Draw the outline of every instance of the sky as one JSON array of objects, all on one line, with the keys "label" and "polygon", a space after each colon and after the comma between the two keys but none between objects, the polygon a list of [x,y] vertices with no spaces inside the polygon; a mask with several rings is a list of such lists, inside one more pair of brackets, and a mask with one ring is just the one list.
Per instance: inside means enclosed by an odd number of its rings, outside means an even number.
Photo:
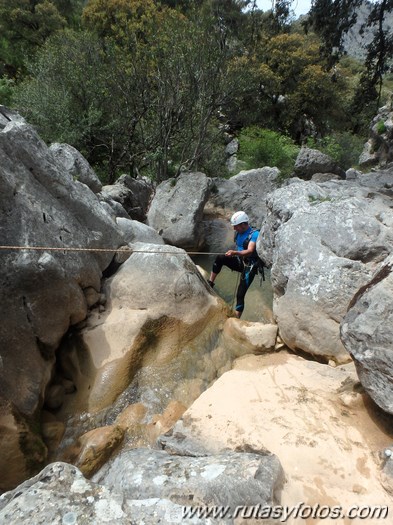
[{"label": "sky", "polygon": [[[294,0],[292,6],[292,8],[297,16],[308,13],[310,9],[311,5],[311,0]],[[264,11],[271,9],[272,5],[272,0],[257,0],[257,4],[260,9]]]}]

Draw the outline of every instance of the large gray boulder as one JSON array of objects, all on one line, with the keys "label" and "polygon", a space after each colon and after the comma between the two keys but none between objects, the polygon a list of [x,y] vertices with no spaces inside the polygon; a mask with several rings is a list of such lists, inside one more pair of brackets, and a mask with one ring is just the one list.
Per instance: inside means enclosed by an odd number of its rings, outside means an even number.
[{"label": "large gray boulder", "polygon": [[[233,518],[237,508],[241,512],[248,504],[260,508],[279,503],[284,477],[281,465],[275,455],[263,456],[256,454],[230,452],[213,456],[198,457],[170,456],[166,452],[149,449],[127,450],[119,455],[110,466],[106,466],[91,480],[85,479],[79,470],[70,464],[59,462],[48,465],[37,476],[24,482],[14,490],[0,496],[0,522],[22,525],[37,523],[79,524],[83,525],[113,523],[124,525],[142,523],[147,525],[202,524],[209,525],[234,523]],[[219,519],[199,516],[195,514],[196,507],[223,506],[223,512]],[[194,510],[194,515],[184,513]]]},{"label": "large gray boulder", "polygon": [[317,150],[306,147],[302,147],[295,162],[294,171],[295,176],[308,180],[315,174],[325,174],[327,173],[339,175],[341,178],[345,178],[345,171],[329,156]]},{"label": "large gray boulder", "polygon": [[177,179],[173,178],[163,182],[156,188],[156,192],[148,212],[147,221],[150,226],[160,233],[166,243],[188,250],[197,249],[203,244],[203,226],[202,222],[204,206],[208,198],[210,186],[210,180],[205,174],[198,172],[183,172]]},{"label": "large gray boulder", "polygon": [[354,360],[360,381],[373,400],[385,411],[393,415],[393,255],[390,255],[373,276],[356,294],[351,302],[350,307],[341,324],[341,338],[345,347]]},{"label": "large gray boulder", "polygon": [[319,184],[297,180],[271,194],[268,199],[269,214],[263,225],[257,244],[258,253],[268,263],[273,263],[271,275],[274,294],[273,309],[282,339],[292,350],[299,350],[339,362],[348,360],[349,356],[340,339],[339,328],[350,301],[360,287],[367,283],[376,267],[393,250],[393,215],[390,198],[376,191],[345,181],[333,181]]},{"label": "large gray boulder", "polygon": [[50,150],[59,164],[69,176],[72,179],[77,180],[85,184],[95,193],[101,192],[102,186],[101,182],[87,161],[80,152],[73,147],[67,144],[54,143],[50,146]]},{"label": "large gray boulder", "polygon": [[130,243],[141,242],[153,244],[164,244],[162,237],[154,229],[147,225],[138,221],[125,218],[121,217],[117,217],[116,221],[123,235],[125,242]]},{"label": "large gray boulder", "polygon": [[[101,198],[106,201],[115,201],[123,207],[131,219],[137,220],[142,222],[146,220],[146,216],[153,192],[153,186],[151,182],[143,178],[139,178],[135,179],[128,175],[124,174],[118,178],[115,184],[103,186],[101,193]],[[122,213],[120,216],[124,216]]]},{"label": "large gray boulder", "polygon": [[280,171],[274,167],[264,167],[256,169],[242,171],[229,179],[223,179],[217,178],[213,179],[212,191],[210,195],[208,205],[211,207],[224,210],[224,212],[229,218],[236,210],[242,210],[247,213],[253,226],[259,227],[267,212],[265,201],[267,195],[279,187],[279,179]]},{"label": "large gray boulder", "polygon": [[273,455],[263,455],[251,453],[228,452],[215,455],[205,455],[197,457],[182,455],[168,455],[165,451],[145,449],[123,451],[112,462],[107,464],[93,477],[94,481],[103,485],[107,488],[137,499],[152,498],[164,498],[183,505],[208,506],[229,506],[233,509],[242,505],[271,505],[278,504],[284,481],[284,474],[278,458]]},{"label": "large gray boulder", "polygon": [[[56,462],[47,466],[35,477],[23,483],[14,490],[0,496],[0,522],[22,525],[28,525],[41,523],[89,525],[93,524],[126,525],[141,523],[148,525],[185,523],[182,519],[182,506],[166,499],[141,497],[141,499],[128,498],[123,494],[87,480],[77,468],[67,463]],[[198,518],[188,519],[186,523],[195,524],[202,523]],[[209,519],[206,523],[211,523]]]},{"label": "large gray boulder", "polygon": [[[1,490],[14,485],[35,469],[45,456],[44,446],[37,445],[38,433],[29,431],[30,425],[36,426],[55,358],[55,351],[68,328],[86,317],[92,290],[99,294],[102,274],[115,255],[110,251],[61,251],[62,248],[115,249],[122,245],[123,241],[115,223],[103,209],[95,194],[84,184],[73,180],[65,174],[53,154],[32,128],[21,119],[11,120],[0,132],[0,182],[1,244],[9,246],[32,246],[55,248],[35,250],[1,250],[2,270],[0,285],[2,300],[0,306],[2,322],[0,328],[0,389],[1,407],[0,434],[3,450],[0,466]],[[26,463],[25,458],[34,445],[39,452]],[[18,467],[10,468],[10,457],[17,458]]]}]

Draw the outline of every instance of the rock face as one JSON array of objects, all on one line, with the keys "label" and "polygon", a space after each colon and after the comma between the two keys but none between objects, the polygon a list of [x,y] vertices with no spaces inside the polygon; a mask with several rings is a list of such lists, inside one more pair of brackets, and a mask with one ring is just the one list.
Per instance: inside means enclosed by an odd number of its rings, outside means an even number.
[{"label": "rock face", "polygon": [[371,123],[369,139],[365,145],[359,160],[359,164],[364,167],[375,165],[383,166],[393,162],[393,111],[392,102],[389,104],[379,109],[378,113]]},{"label": "rock face", "polygon": [[294,180],[290,184],[269,195],[267,204],[269,212],[256,245],[258,252],[265,261],[273,264],[271,275],[274,292],[274,312],[281,337],[289,347],[339,362],[345,362],[349,356],[340,339],[339,328],[351,299],[360,287],[367,283],[377,266],[393,250],[393,216],[390,198],[384,195],[384,188],[369,190],[366,180],[363,187],[359,181],[333,181],[319,184]]},{"label": "rock face", "polygon": [[295,162],[294,170],[294,174],[300,178],[308,180],[316,173],[321,174],[329,173],[338,175],[343,178],[345,177],[345,173],[343,169],[339,167],[333,159],[327,155],[317,150],[305,147],[302,147]]},{"label": "rock face", "polygon": [[[283,473],[279,462],[275,456],[264,456],[248,453],[231,453],[201,457],[172,456],[160,450],[142,449],[128,451],[119,455],[113,463],[95,476],[95,482],[86,480],[77,468],[65,463],[54,463],[47,466],[39,475],[0,497],[0,520],[5,523],[16,523],[23,525],[34,523],[54,523],[87,525],[94,523],[118,523],[122,525],[134,523],[173,525],[182,523],[191,524],[228,524],[233,523],[230,513],[235,513],[238,506],[242,509],[246,505],[278,505],[283,481]],[[229,507],[220,520],[195,516],[184,517],[184,510],[190,510],[211,505]]]},{"label": "rock face", "polygon": [[85,184],[95,193],[101,192],[102,184],[94,171],[83,156],[73,147],[67,144],[54,143],[50,146],[50,150],[60,165],[64,167],[65,172],[69,175],[71,179],[77,180]]},{"label": "rock face", "polygon": [[229,506],[233,509],[241,505],[273,505],[279,502],[284,479],[283,471],[276,456],[234,452],[215,455],[206,454],[199,457],[193,457],[182,455],[169,455],[164,451],[141,449],[126,451],[116,457],[111,463],[104,466],[94,477],[94,481],[134,499],[163,498],[182,505],[210,506],[217,505]]},{"label": "rock face", "polygon": [[353,299],[349,309],[342,322],[341,331],[342,341],[354,360],[360,381],[373,400],[388,413],[393,414],[393,301],[393,256],[391,255],[378,270],[367,284],[359,290]]},{"label": "rock face", "polygon": [[263,168],[242,171],[229,179],[213,179],[213,189],[209,198],[209,206],[224,210],[228,218],[236,211],[241,209],[247,213],[253,226],[258,228],[266,215],[267,210],[265,204],[266,195],[279,187],[279,180],[280,171],[276,168],[265,167]]},{"label": "rock face", "polygon": [[[15,490],[0,497],[0,520],[4,523],[17,523],[21,525],[36,523],[44,523],[75,524],[86,525],[94,523],[101,523],[127,525],[134,523],[138,515],[134,515],[132,511],[132,505],[127,504],[123,496],[94,483],[87,481],[76,467],[65,463],[55,463],[49,465],[34,478],[27,481]],[[157,510],[157,502],[145,501],[138,504],[146,507],[145,515],[149,518],[149,510],[152,515],[147,523],[153,524],[154,515]],[[162,519],[165,515],[165,509],[161,508],[158,513]]]},{"label": "rock face", "polygon": [[203,210],[209,194],[210,180],[202,173],[194,173],[184,172],[176,179],[170,179],[161,183],[157,188],[149,210],[147,219],[149,225],[159,232],[166,243],[185,249],[198,249],[203,242]]},{"label": "rock face", "polygon": [[153,185],[144,179],[135,179],[127,175],[122,175],[117,180],[115,184],[111,185],[107,185],[102,188],[101,197],[105,200],[112,200],[120,204],[127,213],[130,218],[141,222],[145,221],[147,212],[153,192]]},{"label": "rock face", "polygon": [[[88,305],[87,295],[93,290],[100,292],[102,271],[111,263],[113,252],[72,252],[41,250],[3,250],[1,251],[2,273],[0,280],[1,302],[0,352],[1,356],[0,375],[0,396],[2,400],[1,428],[8,437],[6,441],[11,446],[11,433],[21,446],[16,454],[19,458],[19,474],[15,475],[12,483],[25,478],[26,474],[33,471],[45,455],[41,447],[36,455],[37,465],[32,460],[28,465],[23,463],[24,454],[31,450],[30,444],[39,441],[39,435],[28,430],[35,419],[45,396],[45,390],[50,380],[57,346],[68,328],[86,317]],[[1,244],[9,246],[73,247],[117,249],[124,242],[115,223],[107,214],[92,191],[84,184],[73,180],[53,153],[29,126],[20,118],[13,119],[9,116],[6,125],[0,129],[0,182]],[[1,470],[1,489],[7,488],[8,457],[2,453]],[[28,436],[24,446],[20,436]]]},{"label": "rock face", "polygon": [[162,237],[152,228],[141,222],[121,217],[117,217],[116,221],[123,235],[125,242],[130,243],[139,242],[143,242],[153,244],[164,244]]},{"label": "rock face", "polygon": [[[160,373],[164,374],[157,396],[156,409],[161,412],[168,402],[167,388],[174,390],[180,386],[179,378],[168,376],[166,367],[180,359],[180,354],[193,351],[206,353],[211,345],[210,340],[226,318],[226,306],[212,291],[184,251],[176,247],[153,244],[135,243],[133,247],[135,251],[111,279],[106,282],[105,291],[107,300],[105,312],[94,311],[88,319],[86,328],[75,338],[68,339],[59,351],[65,377],[72,379],[78,389],[75,395],[73,411],[83,410],[94,413],[113,404],[123,391],[141,388],[146,380],[150,391],[152,378],[148,376],[145,380],[140,376],[132,383],[139,369],[151,370],[156,382]],[[165,381],[172,382],[171,386],[162,387]]]}]

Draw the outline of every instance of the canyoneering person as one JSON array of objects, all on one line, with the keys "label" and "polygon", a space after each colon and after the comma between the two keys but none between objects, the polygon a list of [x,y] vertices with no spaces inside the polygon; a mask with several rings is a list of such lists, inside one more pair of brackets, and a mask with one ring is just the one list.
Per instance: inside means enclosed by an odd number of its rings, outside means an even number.
[{"label": "canyoneering person", "polygon": [[245,295],[260,267],[261,261],[256,251],[256,243],[259,233],[259,231],[252,228],[249,224],[249,216],[243,211],[237,211],[231,217],[230,222],[235,232],[235,238],[236,250],[229,249],[224,255],[218,255],[214,261],[211,273],[208,282],[211,287],[214,287],[216,277],[220,272],[223,266],[225,266],[236,272],[240,272],[240,281],[237,287],[235,313],[236,317],[240,318],[245,306]]}]

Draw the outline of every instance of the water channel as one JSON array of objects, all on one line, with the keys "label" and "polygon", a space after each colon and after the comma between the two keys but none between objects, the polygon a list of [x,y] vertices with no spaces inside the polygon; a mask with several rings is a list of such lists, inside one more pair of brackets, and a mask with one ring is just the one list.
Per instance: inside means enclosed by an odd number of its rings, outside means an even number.
[{"label": "water channel", "polygon": [[[118,416],[127,406],[137,403],[142,403],[146,409],[146,413],[143,424],[147,424],[155,414],[162,414],[170,401],[179,401],[187,407],[216,379],[219,367],[223,370],[231,366],[229,355],[222,353],[217,356],[220,333],[206,331],[195,340],[185,345],[177,359],[165,363],[151,362],[137,371],[129,386],[110,407],[93,415],[76,409],[70,411],[71,406],[65,407],[62,418],[67,427],[61,448],[63,449],[75,441],[76,436],[100,426],[113,424]],[[273,297],[269,270],[265,269],[265,280],[261,282],[261,278],[258,274],[247,292],[245,300],[245,309],[242,316],[242,320],[254,322],[271,323],[273,319],[272,307]],[[223,253],[233,245],[233,233],[227,221],[219,220],[209,221],[210,243],[206,251],[213,254],[192,256],[193,261],[209,275],[216,253]],[[237,288],[240,274],[224,267],[217,278],[214,290],[229,306],[234,307]],[[139,440],[141,436],[128,436],[128,446]]]},{"label": "water channel", "polygon": [[[273,300],[273,296],[270,277],[270,270],[264,268],[265,278],[263,282],[260,275],[256,276],[245,297],[245,309],[242,316],[242,320],[255,322],[270,323],[274,322],[272,308]],[[230,306],[234,309],[236,298],[236,292],[240,275],[224,267],[217,277],[214,289],[219,296]],[[209,274],[213,264],[215,256],[207,255],[199,255],[192,258],[194,262]]]}]

